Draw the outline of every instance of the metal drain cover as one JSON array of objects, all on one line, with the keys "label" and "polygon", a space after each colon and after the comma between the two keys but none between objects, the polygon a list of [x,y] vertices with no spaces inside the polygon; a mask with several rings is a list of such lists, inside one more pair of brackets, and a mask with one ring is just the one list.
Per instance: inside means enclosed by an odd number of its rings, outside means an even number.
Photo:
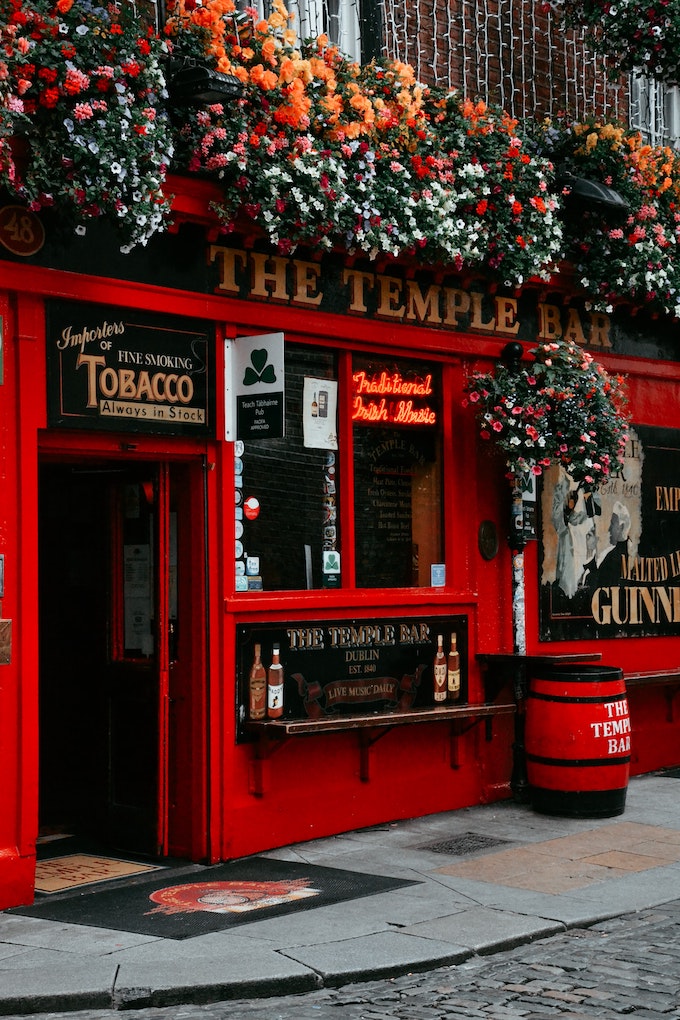
[{"label": "metal drain cover", "polygon": [[463,856],[496,847],[506,845],[512,841],[471,832],[466,832],[450,839],[419,847],[421,849],[436,853],[446,854],[454,856]]}]

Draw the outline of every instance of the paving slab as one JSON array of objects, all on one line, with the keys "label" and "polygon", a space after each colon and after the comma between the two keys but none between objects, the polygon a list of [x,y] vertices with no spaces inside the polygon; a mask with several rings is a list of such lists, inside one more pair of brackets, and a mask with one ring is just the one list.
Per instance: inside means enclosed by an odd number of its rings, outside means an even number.
[{"label": "paving slab", "polygon": [[450,941],[464,946],[478,954],[491,950],[498,951],[513,948],[518,945],[565,931],[563,923],[502,910],[482,907],[476,907],[443,917],[409,926],[403,930],[404,934],[416,935],[445,942]]},{"label": "paving slab", "polygon": [[89,1008],[104,1008],[111,1005],[113,989],[117,968],[115,963],[104,960],[66,960],[60,966],[42,967],[0,972],[0,1010],[4,1015],[13,1014],[31,1015],[52,1010],[58,1002],[60,1010],[73,1010]]},{"label": "paving slab", "polygon": [[471,955],[467,947],[448,942],[391,932],[377,934],[318,946],[313,945],[288,950],[287,955],[314,970],[321,976],[324,985],[331,987],[350,982],[387,977],[404,972],[449,965],[461,962]]},{"label": "paving slab", "polygon": [[267,950],[258,950],[249,946],[247,953],[242,952],[216,957],[193,957],[189,959],[158,959],[146,962],[124,962],[120,967],[115,983],[113,1002],[117,1009],[132,1009],[151,1006],[177,1005],[189,1000],[195,1003],[268,996],[310,991],[321,986],[321,978],[313,969],[287,956]]}]

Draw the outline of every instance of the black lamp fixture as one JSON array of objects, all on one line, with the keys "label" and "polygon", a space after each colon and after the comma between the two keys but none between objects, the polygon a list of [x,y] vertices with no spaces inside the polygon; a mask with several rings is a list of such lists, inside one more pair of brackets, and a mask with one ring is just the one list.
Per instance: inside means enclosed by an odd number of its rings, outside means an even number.
[{"label": "black lamp fixture", "polygon": [[567,210],[573,213],[581,213],[585,212],[598,213],[607,219],[615,218],[628,212],[629,206],[625,199],[614,189],[600,182],[581,177],[577,177],[568,172],[564,172],[558,175],[557,182],[563,193]]},{"label": "black lamp fixture", "polygon": [[219,72],[201,65],[187,62],[168,77],[168,94],[177,105],[198,106],[228,103],[242,98],[244,91],[243,83],[236,76]]}]

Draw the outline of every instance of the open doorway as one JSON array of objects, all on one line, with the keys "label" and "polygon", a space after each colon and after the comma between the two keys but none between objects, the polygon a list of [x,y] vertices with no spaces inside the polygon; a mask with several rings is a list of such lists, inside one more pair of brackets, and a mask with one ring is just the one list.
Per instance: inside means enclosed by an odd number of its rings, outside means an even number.
[{"label": "open doorway", "polygon": [[40,467],[40,830],[42,837],[67,834],[100,847],[153,856],[183,856],[198,859],[204,854],[205,808],[204,700],[201,679],[204,667],[204,588],[201,477],[198,465],[108,460],[45,462]]}]

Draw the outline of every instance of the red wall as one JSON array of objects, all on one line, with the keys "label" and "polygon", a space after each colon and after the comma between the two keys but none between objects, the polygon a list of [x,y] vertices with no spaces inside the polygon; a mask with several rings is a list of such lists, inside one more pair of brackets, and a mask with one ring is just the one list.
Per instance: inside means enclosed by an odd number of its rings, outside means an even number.
[{"label": "red wall", "polygon": [[[38,796],[37,713],[37,462],[39,431],[46,424],[42,296],[50,294],[199,316],[225,324],[228,335],[282,328],[290,336],[410,354],[425,352],[444,361],[445,398],[450,405],[445,428],[445,483],[446,561],[450,571],[448,588],[410,593],[367,591],[233,594],[233,453],[230,444],[208,444],[210,636],[205,695],[195,725],[207,735],[208,768],[203,782],[196,780],[196,794],[207,806],[192,823],[197,831],[186,835],[187,845],[205,846],[212,861],[393,819],[453,809],[509,796],[513,727],[510,715],[494,719],[489,740],[485,724],[443,722],[401,726],[371,734],[375,741],[362,752],[358,732],[291,737],[264,754],[257,744],[235,744],[235,626],[270,619],[285,621],[318,618],[468,614],[470,700],[484,700],[484,687],[475,654],[512,651],[510,555],[506,540],[510,493],[499,460],[477,438],[471,414],[461,406],[465,376],[472,367],[491,367],[508,338],[456,335],[437,329],[379,323],[287,308],[84,277],[7,263],[3,284],[20,295],[18,317],[8,296],[0,299],[5,328],[4,383],[0,390],[0,445],[3,499],[0,503],[0,553],[5,553],[5,592],[1,616],[14,620],[12,662],[0,674],[0,907],[31,899]],[[677,667],[677,638],[653,638],[544,644],[538,642],[538,570],[536,542],[530,542],[525,553],[528,652],[599,652],[605,661],[632,671]],[[661,689],[637,690],[631,697],[635,773],[680,763],[675,703]],[[679,374],[673,365],[618,358],[616,365],[628,372],[635,422],[680,428]],[[498,555],[487,562],[477,549],[480,522],[494,521],[501,541]],[[512,692],[506,688],[501,700],[511,700]],[[218,352],[217,379],[223,375]],[[218,416],[224,413],[218,393]]]}]

